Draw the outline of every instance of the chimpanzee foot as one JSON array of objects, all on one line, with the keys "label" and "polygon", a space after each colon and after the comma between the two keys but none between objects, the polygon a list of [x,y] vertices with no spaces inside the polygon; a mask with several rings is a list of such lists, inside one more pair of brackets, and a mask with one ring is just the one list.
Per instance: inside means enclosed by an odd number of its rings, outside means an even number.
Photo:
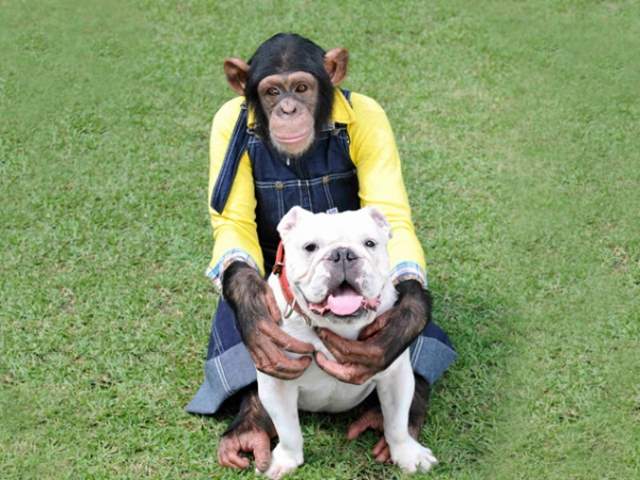
[{"label": "chimpanzee foot", "polygon": [[[383,416],[379,405],[374,405],[365,410],[364,412],[360,417],[349,425],[347,433],[347,438],[351,440],[355,439],[368,429],[371,429],[379,432],[383,432]],[[390,453],[383,435],[374,447],[373,452],[374,458],[379,462],[384,462],[390,459]],[[383,454],[383,451],[386,452],[386,458]]]},{"label": "chimpanzee foot", "polygon": [[271,463],[271,439],[276,437],[276,432],[269,416],[262,406],[258,397],[256,388],[248,391],[242,401],[240,411],[220,440],[218,447],[218,461],[223,466],[242,469],[248,468],[251,460],[240,453],[252,453],[255,460],[256,468],[260,471],[265,471]]},{"label": "chimpanzee foot", "polygon": [[[409,433],[414,439],[418,439],[421,430],[425,422],[426,414],[430,392],[430,385],[421,377],[414,374],[416,383],[414,396],[410,410],[409,419]],[[368,429],[371,429],[383,433],[383,416],[379,404],[375,404],[364,411],[364,413],[348,427],[347,438],[351,440],[355,439]],[[391,453],[384,436],[381,436],[377,443],[373,446],[372,453],[376,462],[383,463],[391,463]]]},{"label": "chimpanzee foot", "polygon": [[222,437],[219,443],[218,450],[218,461],[222,466],[243,469],[250,467],[250,459],[240,454],[243,453],[252,453],[255,459],[256,469],[264,471],[270,465],[270,438],[266,432],[257,430],[250,430],[240,433],[234,432],[230,432]]}]

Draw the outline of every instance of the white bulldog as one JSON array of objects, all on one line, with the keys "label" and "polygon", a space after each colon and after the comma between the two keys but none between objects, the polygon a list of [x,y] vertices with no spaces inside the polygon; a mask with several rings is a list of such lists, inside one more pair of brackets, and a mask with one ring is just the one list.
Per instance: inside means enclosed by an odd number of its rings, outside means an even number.
[{"label": "white bulldog", "polygon": [[[338,214],[314,214],[295,206],[283,217],[278,227],[286,255],[280,272],[272,274],[268,281],[283,314],[281,327],[289,334],[312,345],[333,361],[333,356],[314,332],[313,327],[324,327],[348,339],[356,339],[360,331],[382,313],[393,306],[397,295],[389,277],[387,243],[390,237],[390,227],[382,213],[370,207]],[[310,411],[339,412],[348,410],[359,404],[376,388],[384,419],[384,435],[389,447],[392,461],[407,472],[426,471],[438,462],[430,450],[422,446],[408,433],[408,415],[414,392],[414,379],[408,348],[387,368],[362,385],[346,384],[327,374],[314,363],[296,380],[282,380],[257,371],[257,380],[260,400],[271,418],[278,434],[279,442],[273,451],[271,463],[264,475],[277,480],[303,463],[303,439],[299,422],[298,409]]]}]

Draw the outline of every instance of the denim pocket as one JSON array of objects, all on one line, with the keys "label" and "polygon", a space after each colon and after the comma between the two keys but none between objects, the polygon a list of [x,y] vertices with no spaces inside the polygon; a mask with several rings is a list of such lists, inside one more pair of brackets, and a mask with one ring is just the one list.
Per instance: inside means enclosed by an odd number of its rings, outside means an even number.
[{"label": "denim pocket", "polygon": [[285,182],[279,181],[256,181],[255,184],[256,202],[257,200],[256,214],[258,222],[263,228],[276,230],[275,228],[287,210],[284,196]]}]

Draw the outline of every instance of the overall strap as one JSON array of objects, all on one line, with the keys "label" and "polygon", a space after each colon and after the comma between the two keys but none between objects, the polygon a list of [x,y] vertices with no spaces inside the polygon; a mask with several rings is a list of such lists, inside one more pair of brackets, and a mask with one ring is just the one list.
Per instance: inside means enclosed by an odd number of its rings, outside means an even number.
[{"label": "overall strap", "polygon": [[235,178],[241,158],[246,149],[249,139],[249,134],[247,130],[247,105],[243,104],[235,126],[233,132],[225,157],[210,199],[210,206],[219,213],[223,212]]},{"label": "overall strap", "polygon": [[351,94],[350,90],[342,88],[341,91],[343,95],[346,99],[351,106],[350,96]]}]

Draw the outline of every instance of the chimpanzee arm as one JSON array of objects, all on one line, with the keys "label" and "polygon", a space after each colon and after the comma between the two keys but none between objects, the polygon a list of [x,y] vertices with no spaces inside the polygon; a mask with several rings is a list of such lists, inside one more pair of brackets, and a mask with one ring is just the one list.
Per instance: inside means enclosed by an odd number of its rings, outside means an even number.
[{"label": "chimpanzee arm", "polygon": [[378,318],[362,332],[359,340],[351,341],[344,339],[325,329],[319,331],[320,338],[336,358],[337,362],[330,361],[319,352],[316,356],[317,364],[330,374],[348,383],[361,383],[388,366],[423,330],[430,318],[431,312],[431,298],[426,287],[426,279],[424,255],[412,222],[410,208],[403,180],[399,156],[392,130],[384,111],[373,99],[353,93],[351,97],[356,119],[348,128],[351,139],[350,151],[358,173],[360,199],[363,206],[375,206],[383,212],[391,227],[392,235],[388,245],[393,279],[399,294],[398,304]]},{"label": "chimpanzee arm", "polygon": [[391,227],[392,236],[388,244],[389,260],[392,267],[392,278],[395,283],[402,280],[411,278],[417,280],[426,286],[425,263],[423,250],[415,232],[411,216],[411,211],[403,179],[400,159],[394,136],[386,114],[377,102],[363,95],[352,93],[351,98],[356,119],[349,127],[349,133],[351,138],[350,151],[357,170],[359,185],[359,194],[362,206],[373,206],[381,210]]},{"label": "chimpanzee arm", "polygon": [[243,262],[234,262],[226,269],[223,281],[223,294],[236,315],[237,325],[243,340],[258,370],[273,376],[284,379],[293,379],[301,375],[311,362],[311,357],[307,356],[296,359],[289,358],[283,350],[303,354],[311,354],[314,350],[313,345],[294,338],[285,333],[279,326],[281,314],[270,287],[257,271]]},{"label": "chimpanzee arm", "polygon": [[431,307],[432,303],[430,293],[422,287],[421,283],[415,280],[400,281],[397,286],[399,298],[395,306],[380,316],[362,331],[358,340],[352,341],[339,336],[327,329],[319,329],[318,334],[324,344],[337,360],[333,362],[320,352],[316,353],[316,361],[321,368],[331,375],[347,383],[362,384],[378,372],[388,367],[410,344],[420,333],[431,319]]},{"label": "chimpanzee arm", "polygon": [[[211,263],[206,273],[220,290],[221,283],[226,267],[236,260],[241,260],[260,271],[263,264],[263,256],[258,240],[255,212],[256,203],[251,165],[246,152],[240,160],[236,174],[231,180],[233,184],[223,211],[219,213],[209,206],[210,219],[213,230],[214,245]],[[216,113],[211,131],[210,150],[209,193],[208,199],[211,200],[212,193],[218,179],[233,129],[238,117],[242,99],[237,98],[228,102]]]}]

